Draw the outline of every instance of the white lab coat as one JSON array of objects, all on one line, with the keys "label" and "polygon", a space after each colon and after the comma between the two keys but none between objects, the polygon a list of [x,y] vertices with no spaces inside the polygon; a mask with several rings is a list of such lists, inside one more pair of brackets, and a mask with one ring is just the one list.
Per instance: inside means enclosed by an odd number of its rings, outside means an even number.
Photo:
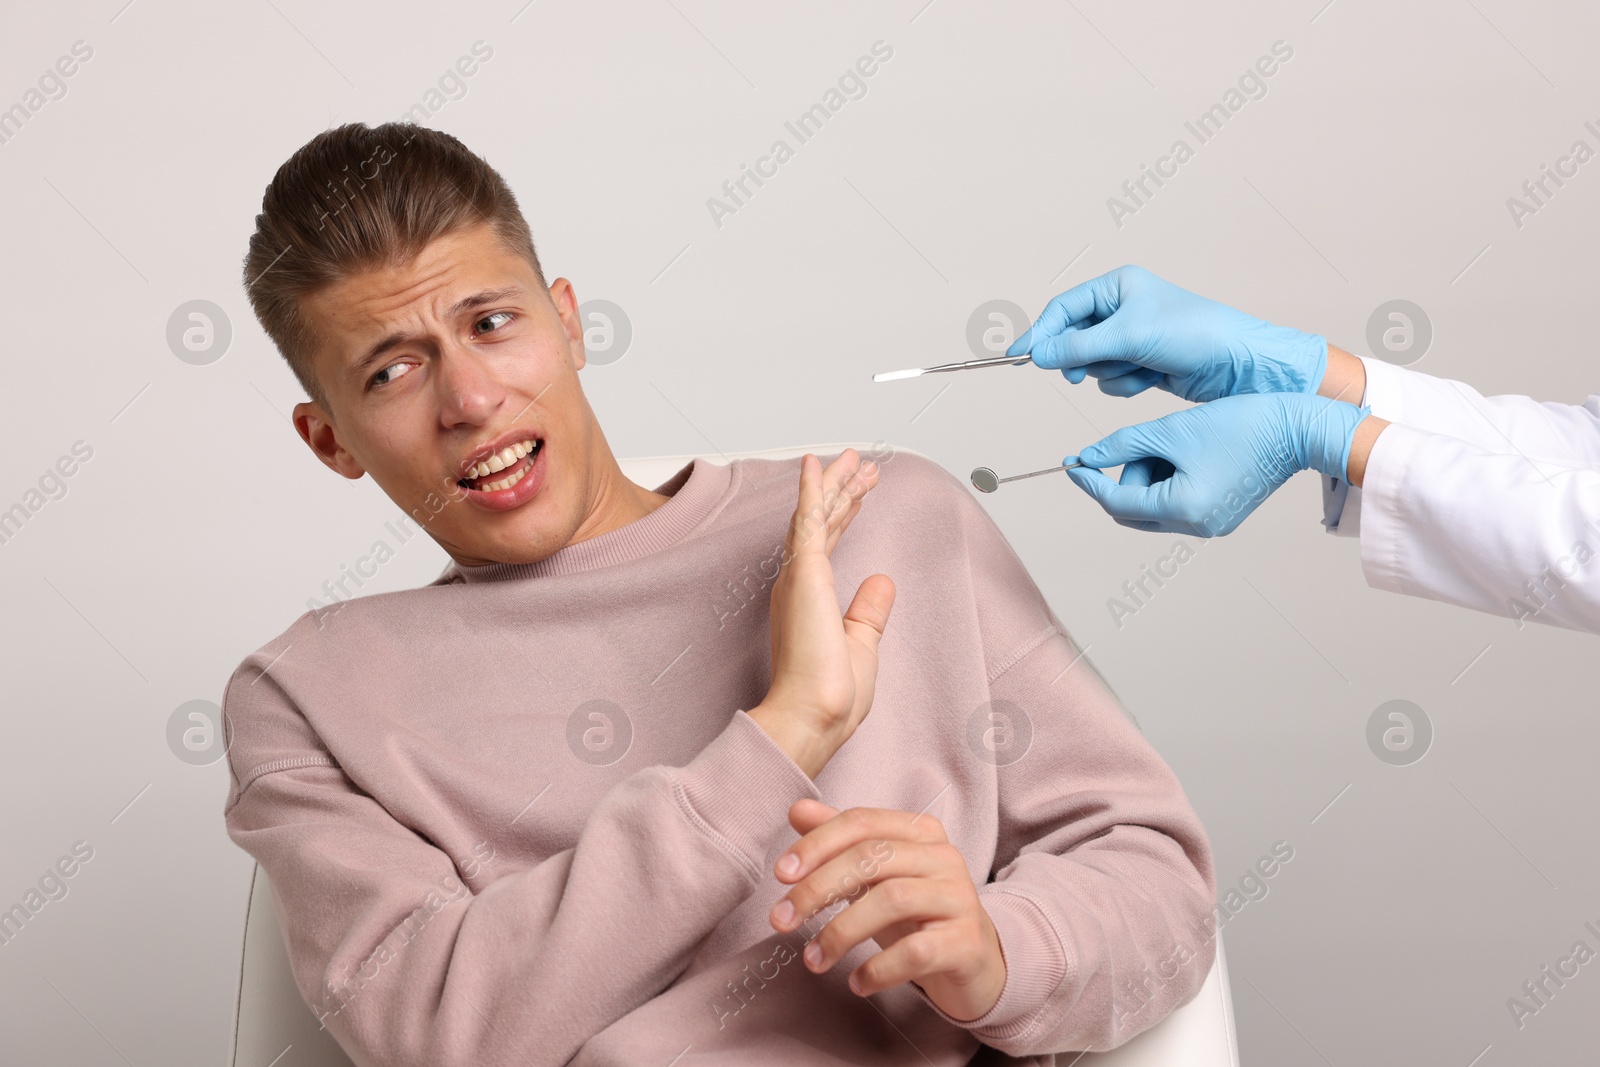
[{"label": "white lab coat", "polygon": [[1485,397],[1467,385],[1362,357],[1368,379],[1364,400],[1374,415],[1391,421],[1371,449],[1361,489],[1324,478],[1325,525],[1337,535],[1358,537],[1364,574],[1372,587],[1447,602],[1511,618],[1600,633],[1600,393],[1580,405],[1541,402],[1519,395]]}]

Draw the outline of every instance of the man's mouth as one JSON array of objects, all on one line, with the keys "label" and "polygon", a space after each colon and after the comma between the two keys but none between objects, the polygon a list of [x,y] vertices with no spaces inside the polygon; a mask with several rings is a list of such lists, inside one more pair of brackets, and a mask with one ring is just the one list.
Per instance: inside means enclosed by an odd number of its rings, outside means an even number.
[{"label": "man's mouth", "polygon": [[457,483],[461,488],[485,492],[495,492],[512,488],[529,474],[544,442],[538,438],[530,438],[505,447],[474,465]]}]

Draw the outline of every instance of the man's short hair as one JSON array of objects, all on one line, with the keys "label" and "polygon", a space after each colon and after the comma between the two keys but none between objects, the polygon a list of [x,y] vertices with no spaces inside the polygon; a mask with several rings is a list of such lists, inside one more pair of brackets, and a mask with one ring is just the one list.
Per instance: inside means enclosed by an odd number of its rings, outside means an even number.
[{"label": "man's short hair", "polygon": [[542,285],[545,281],[528,226],[515,197],[500,174],[453,136],[409,122],[388,122],[375,127],[353,122],[322,132],[298,149],[278,170],[265,192],[244,262],[243,281],[255,315],[310,397],[327,405],[314,373],[313,358],[321,339],[302,311],[302,299],[352,275],[407,264],[431,241],[479,223],[488,223],[506,252],[526,258]]}]

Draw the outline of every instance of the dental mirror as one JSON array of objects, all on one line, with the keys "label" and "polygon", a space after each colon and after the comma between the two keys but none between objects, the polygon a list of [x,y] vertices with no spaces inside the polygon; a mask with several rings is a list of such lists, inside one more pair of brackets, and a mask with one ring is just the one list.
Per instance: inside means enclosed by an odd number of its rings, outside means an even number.
[{"label": "dental mirror", "polygon": [[1084,466],[1080,461],[1000,479],[992,469],[985,467],[980,467],[973,470],[970,477],[974,487],[983,493],[991,493],[997,490],[1001,483]]}]

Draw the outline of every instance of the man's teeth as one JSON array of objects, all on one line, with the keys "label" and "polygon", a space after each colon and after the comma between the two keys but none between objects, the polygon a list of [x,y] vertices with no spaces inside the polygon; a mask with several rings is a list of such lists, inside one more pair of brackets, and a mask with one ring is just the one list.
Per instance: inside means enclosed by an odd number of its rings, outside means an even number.
[{"label": "man's teeth", "polygon": [[467,471],[465,478],[481,478],[500,471],[515,464],[519,459],[534,451],[537,443],[533,438],[506,447]]},{"label": "man's teeth", "polygon": [[521,467],[505,478],[489,483],[480,486],[480,491],[498,491],[510,488],[519,482],[529,471],[530,467]]}]

